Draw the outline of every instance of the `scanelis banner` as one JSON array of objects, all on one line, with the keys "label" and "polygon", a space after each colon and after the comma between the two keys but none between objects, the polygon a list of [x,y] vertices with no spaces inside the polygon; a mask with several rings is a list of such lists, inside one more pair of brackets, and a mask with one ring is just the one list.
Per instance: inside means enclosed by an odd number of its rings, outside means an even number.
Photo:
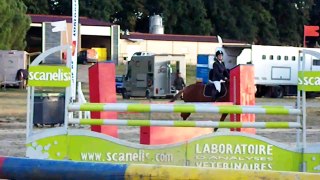
[{"label": "scanelis banner", "polygon": [[70,86],[71,82],[71,69],[67,67],[63,66],[29,66],[28,85],[31,86],[52,87],[66,87]]},{"label": "scanelis banner", "polygon": [[298,88],[299,90],[310,91],[316,92],[320,91],[320,72],[314,71],[299,71],[298,76]]}]

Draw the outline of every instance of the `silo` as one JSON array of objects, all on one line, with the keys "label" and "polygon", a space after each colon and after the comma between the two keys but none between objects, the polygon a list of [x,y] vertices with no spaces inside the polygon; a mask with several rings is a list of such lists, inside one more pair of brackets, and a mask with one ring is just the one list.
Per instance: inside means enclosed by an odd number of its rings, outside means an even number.
[{"label": "silo", "polygon": [[159,15],[154,15],[150,17],[149,22],[149,33],[154,34],[164,34],[164,28],[162,24],[162,17]]}]

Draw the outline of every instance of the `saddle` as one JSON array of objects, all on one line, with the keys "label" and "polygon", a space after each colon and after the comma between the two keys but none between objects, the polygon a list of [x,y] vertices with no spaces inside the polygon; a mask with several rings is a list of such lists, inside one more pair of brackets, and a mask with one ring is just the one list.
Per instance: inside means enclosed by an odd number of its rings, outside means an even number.
[{"label": "saddle", "polygon": [[[215,88],[215,91],[217,91],[215,85],[213,84],[205,84],[204,87],[203,91],[203,95],[206,97],[212,97],[212,92]],[[217,92],[216,97],[217,99],[223,97],[227,94],[227,90],[225,86],[223,84],[221,87],[221,92]]]},{"label": "saddle", "polygon": [[205,84],[203,91],[203,95],[206,97],[212,97],[212,93],[213,89],[216,89],[214,85],[215,84]]}]

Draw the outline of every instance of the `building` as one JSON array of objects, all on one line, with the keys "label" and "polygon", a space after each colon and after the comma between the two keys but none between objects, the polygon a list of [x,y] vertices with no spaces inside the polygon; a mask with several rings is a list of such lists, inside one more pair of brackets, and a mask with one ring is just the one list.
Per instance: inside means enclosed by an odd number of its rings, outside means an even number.
[{"label": "building", "polygon": [[[217,47],[221,47],[222,45],[218,40],[217,36],[210,36],[188,35],[160,34],[139,33],[133,32],[121,35],[120,36],[120,41],[119,62],[123,62],[131,57],[134,52],[144,51],[153,53],[158,54],[184,54],[186,57],[187,64],[197,64],[197,54],[214,54]],[[234,45],[245,44],[239,41],[226,39],[222,41],[224,46],[230,45]]]},{"label": "building", "polygon": [[[235,40],[223,39],[223,43],[219,43],[217,36],[182,35],[166,34],[151,34],[154,33],[164,33],[162,22],[158,18],[154,18],[158,23],[149,23],[155,25],[154,27],[158,27],[162,31],[152,28],[150,33],[125,32],[121,34],[119,25],[114,24],[85,17],[79,17],[79,50],[86,48],[99,47],[103,47],[107,49],[107,60],[112,60],[117,63],[125,63],[126,60],[130,59],[133,53],[142,51],[149,52],[156,54],[183,54],[186,58],[187,64],[197,64],[197,54],[214,54],[217,47],[238,45],[242,45],[245,43]],[[27,52],[41,52],[46,49],[62,44],[65,44],[71,41],[71,37],[72,21],[71,16],[41,15],[35,14],[30,14],[31,20],[32,20],[31,27],[27,34]],[[52,32],[51,22],[61,21],[66,19],[67,23],[67,35],[65,32],[57,33]],[[61,56],[59,53],[57,56]]]},{"label": "building", "polygon": [[[67,40],[71,45],[71,41],[72,21],[71,16],[42,15],[36,14],[29,14],[32,20],[31,27],[27,34],[27,47],[26,51],[31,52],[41,52],[52,47],[59,45],[63,45],[67,43]],[[107,48],[107,59],[116,60],[118,59],[119,33],[120,28],[119,25],[114,24],[85,17],[79,17],[79,29],[78,50],[90,48],[94,47]],[[51,22],[62,21],[66,19],[67,25],[67,32],[52,32]]]}]

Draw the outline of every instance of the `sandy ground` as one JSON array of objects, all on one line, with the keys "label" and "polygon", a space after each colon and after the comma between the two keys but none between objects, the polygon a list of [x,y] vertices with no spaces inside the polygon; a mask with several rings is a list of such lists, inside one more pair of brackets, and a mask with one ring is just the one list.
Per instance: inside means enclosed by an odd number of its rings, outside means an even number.
[{"label": "sandy ground", "polygon": [[[24,157],[26,149],[25,146],[25,136],[26,124],[25,119],[18,119],[14,117],[9,117],[0,119],[0,155],[5,156],[9,156]],[[296,135],[296,130],[268,129],[258,129],[256,134],[281,142],[285,142],[293,145],[295,141]],[[308,143],[320,143],[320,118],[312,121],[316,121],[308,124],[307,137]],[[127,140],[133,142],[139,143],[139,128],[135,127],[119,127],[119,138]],[[82,73],[79,73],[78,81],[87,82],[87,74],[83,72],[86,67],[78,67]],[[319,99],[311,102],[310,106],[320,106],[320,102]],[[271,104],[260,99],[260,102],[257,102],[258,105]],[[121,114],[123,115],[119,115],[119,118],[128,118],[129,115]],[[282,100],[277,101],[273,104],[281,105]],[[220,129],[220,131],[228,131],[225,129]],[[44,128],[50,128],[49,126]]]},{"label": "sandy ground", "polygon": [[[26,149],[25,148],[25,139],[26,141],[25,134],[25,122],[17,122],[13,120],[1,120],[0,125],[1,129],[0,130],[0,155],[5,156],[9,156],[24,157]],[[289,145],[294,145],[295,140],[296,136],[296,130],[290,130],[258,129],[256,134],[281,142],[285,142],[291,144]],[[139,143],[139,128],[135,127],[119,127],[119,138],[124,139],[131,142]],[[314,127],[317,129],[307,129],[307,137],[308,143],[320,143],[320,127]],[[218,130],[221,131],[227,131],[229,130],[223,129]],[[49,126],[44,128],[50,128]]]}]

